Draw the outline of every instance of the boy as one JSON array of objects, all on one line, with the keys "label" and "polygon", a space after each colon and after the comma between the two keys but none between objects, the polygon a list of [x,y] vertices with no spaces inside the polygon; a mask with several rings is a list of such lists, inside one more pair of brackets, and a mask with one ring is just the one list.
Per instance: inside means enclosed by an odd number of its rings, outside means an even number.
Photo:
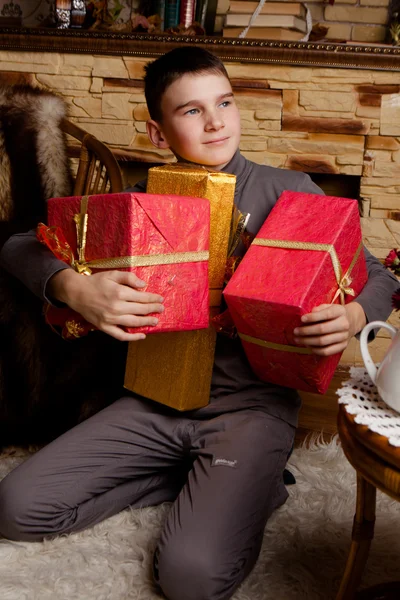
[{"label": "boy", "polygon": [[[296,391],[258,381],[249,367],[239,341],[218,336],[210,402],[208,407],[182,414],[134,395],[126,396],[57,439],[7,476],[0,486],[0,533],[9,540],[40,540],[47,536],[81,530],[123,509],[173,501],[154,559],[154,576],[168,600],[227,600],[252,568],[258,556],[267,519],[288,497],[281,477],[293,440],[300,400]],[[171,51],[146,67],[145,91],[151,119],[147,123],[149,138],[159,148],[171,148],[179,160],[208,166],[237,175],[235,201],[240,210],[251,213],[248,228],[255,235],[284,189],[322,193],[306,174],[256,165],[239,155],[240,119],[226,70],[219,59],[201,48],[187,47]],[[125,333],[120,327],[157,323],[154,314],[163,310],[161,297],[144,291],[145,284],[132,273],[105,272],[82,278],[38,245],[33,233],[13,237],[4,247],[1,257],[2,264],[38,295],[68,304],[104,332],[122,341],[140,340],[144,335]],[[358,299],[345,307],[322,305],[303,317],[304,325],[295,332],[298,342],[311,347],[316,354],[327,355],[343,350],[351,337],[361,331],[367,320],[386,319],[391,311],[391,295],[399,283],[366,251],[369,279]],[[135,191],[145,191],[145,184],[137,184]]]}]

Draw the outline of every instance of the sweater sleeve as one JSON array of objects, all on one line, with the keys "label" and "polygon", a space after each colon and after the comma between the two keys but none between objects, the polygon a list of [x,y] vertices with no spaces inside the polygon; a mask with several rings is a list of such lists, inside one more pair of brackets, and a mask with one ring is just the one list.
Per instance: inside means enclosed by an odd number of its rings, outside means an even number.
[{"label": "sweater sleeve", "polygon": [[390,315],[392,311],[392,296],[395,291],[400,285],[396,277],[389,271],[364,247],[364,252],[367,266],[368,278],[367,282],[356,300],[362,307],[366,316],[367,322],[378,320],[385,321]]},{"label": "sweater sleeve", "polygon": [[[25,233],[12,235],[4,245],[0,253],[0,266],[6,270],[22,282],[30,291],[43,300],[53,302],[47,295],[47,286],[49,281],[57,272],[70,267],[55,257],[50,250],[37,240],[35,229]],[[145,192],[145,182],[140,182],[133,187],[125,191],[131,192]]]},{"label": "sweater sleeve", "polygon": [[22,282],[30,291],[43,300],[50,301],[46,294],[47,285],[52,276],[63,269],[70,268],[67,264],[61,261],[54,256],[51,251],[37,240],[35,229],[26,233],[12,235],[4,245],[0,254],[0,266],[6,270]]}]

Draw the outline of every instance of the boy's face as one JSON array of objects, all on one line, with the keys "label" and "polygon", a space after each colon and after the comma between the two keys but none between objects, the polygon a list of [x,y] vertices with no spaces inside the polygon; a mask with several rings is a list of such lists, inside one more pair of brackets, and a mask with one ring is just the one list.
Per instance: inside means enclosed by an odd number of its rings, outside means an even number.
[{"label": "boy's face", "polygon": [[163,118],[161,124],[151,120],[147,123],[149,138],[158,148],[170,148],[179,159],[212,167],[218,170],[224,167],[231,159],[239,146],[240,136],[240,115],[234,100],[231,85],[228,79],[221,74],[207,73],[200,74],[185,74],[169,86],[163,96],[161,104]]}]

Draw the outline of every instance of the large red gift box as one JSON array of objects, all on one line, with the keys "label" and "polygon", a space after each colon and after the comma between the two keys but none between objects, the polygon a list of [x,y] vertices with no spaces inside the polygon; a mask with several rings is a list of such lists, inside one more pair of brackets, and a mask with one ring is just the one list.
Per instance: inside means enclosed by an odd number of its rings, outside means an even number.
[{"label": "large red gift box", "polygon": [[241,263],[225,289],[224,296],[253,371],[262,380],[280,385],[312,392],[325,393],[339,361],[341,353],[326,357],[314,355],[309,348],[297,346],[294,341],[293,329],[302,325],[301,316],[310,312],[316,306],[326,303],[348,303],[359,294],[367,280],[367,275],[357,201],[349,199],[289,191],[284,191],[254,240]]},{"label": "large red gift box", "polygon": [[[209,200],[169,195],[157,195],[141,193],[118,193],[101,195],[49,199],[48,204],[48,222],[50,227],[59,227],[55,232],[58,244],[57,232],[63,234],[74,256],[73,265],[82,274],[113,269],[133,272],[147,284],[145,291],[160,294],[164,299],[164,312],[156,315],[159,320],[158,325],[125,329],[129,332],[136,333],[171,332],[207,328],[209,324],[208,261],[210,212]],[[54,307],[50,308],[48,319],[59,325]]]}]

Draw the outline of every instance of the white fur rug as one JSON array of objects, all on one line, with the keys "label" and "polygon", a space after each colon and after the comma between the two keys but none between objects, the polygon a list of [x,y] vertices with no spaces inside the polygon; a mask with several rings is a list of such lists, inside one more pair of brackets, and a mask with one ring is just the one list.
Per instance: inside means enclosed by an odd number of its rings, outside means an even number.
[{"label": "white fur rug", "polygon": [[[289,487],[290,497],[285,505],[274,514],[267,527],[261,556],[254,570],[234,596],[234,600],[325,600],[334,599],[344,566],[349,546],[355,502],[355,473],[334,440],[330,444],[315,443],[309,448],[296,448],[290,461],[290,466],[297,479],[297,484]],[[152,584],[150,568],[152,550],[169,506],[164,506],[133,511],[127,510],[84,532],[41,543],[15,543],[0,539],[0,600],[155,600],[160,598]],[[378,492],[377,523],[375,537],[361,587],[399,579],[400,565],[400,505]],[[0,456],[0,478],[24,459],[26,453],[17,449]]]}]

